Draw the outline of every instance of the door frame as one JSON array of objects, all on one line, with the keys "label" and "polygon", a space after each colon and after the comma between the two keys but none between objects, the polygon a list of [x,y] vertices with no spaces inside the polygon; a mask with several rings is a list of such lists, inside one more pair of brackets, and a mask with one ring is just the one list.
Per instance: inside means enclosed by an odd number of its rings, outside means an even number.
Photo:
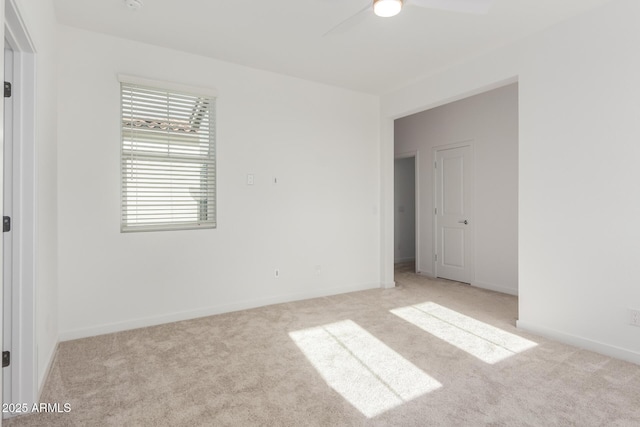
[{"label": "door frame", "polygon": [[35,287],[36,281],[37,201],[36,197],[37,183],[36,167],[37,161],[35,139],[36,50],[15,0],[4,0],[4,36],[13,50],[13,93],[21,94],[13,99],[13,181],[13,214],[17,221],[12,221],[13,245],[12,251],[13,261],[12,287],[13,291],[12,312],[12,354],[20,355],[11,359],[12,387],[12,402],[31,405],[38,401],[36,328],[35,319],[36,314]]},{"label": "door frame", "polygon": [[[415,216],[414,224],[415,236],[415,272],[418,273],[421,271],[420,266],[420,220],[419,222],[420,214],[420,202],[419,158],[419,150],[413,150],[395,154],[394,161],[399,159],[410,158],[414,158],[414,178],[415,184],[414,188]],[[395,191],[394,193],[394,200],[395,198]],[[395,162],[394,167],[395,169]],[[395,211],[394,216],[395,218]]]},{"label": "door frame", "polygon": [[[474,167],[471,182],[472,189],[471,199],[473,216],[475,216],[475,191],[472,190],[475,184],[475,153],[474,140],[470,139],[457,142],[434,146],[432,148],[432,157],[433,163],[432,167],[433,195],[432,225],[433,235],[432,249],[434,255],[431,259],[434,277],[438,279],[437,262],[435,258],[438,248],[437,216],[435,213],[435,208],[437,205],[437,152],[464,147],[469,147],[472,160]],[[473,285],[475,281],[475,222],[470,233],[472,233],[471,240],[471,247],[470,251],[473,259],[470,262],[470,271],[469,284]],[[474,217],[471,221],[475,221]]]}]

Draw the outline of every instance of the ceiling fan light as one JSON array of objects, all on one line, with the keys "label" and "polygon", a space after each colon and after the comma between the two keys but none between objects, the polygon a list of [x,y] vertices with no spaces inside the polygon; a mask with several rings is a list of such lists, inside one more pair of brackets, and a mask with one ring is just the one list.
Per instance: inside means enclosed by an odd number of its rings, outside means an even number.
[{"label": "ceiling fan light", "polygon": [[397,15],[401,11],[403,3],[402,0],[374,0],[373,6],[374,12],[377,16],[384,17],[391,17]]}]

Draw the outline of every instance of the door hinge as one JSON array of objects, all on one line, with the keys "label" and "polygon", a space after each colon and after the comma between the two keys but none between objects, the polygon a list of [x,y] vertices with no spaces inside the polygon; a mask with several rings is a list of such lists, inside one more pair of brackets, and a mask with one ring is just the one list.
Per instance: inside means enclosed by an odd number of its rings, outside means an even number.
[{"label": "door hinge", "polygon": [[11,359],[9,351],[3,351],[2,354],[2,367],[8,367],[10,364],[10,359]]},{"label": "door hinge", "polygon": [[11,218],[8,216],[3,216],[3,232],[7,232],[11,230]]},{"label": "door hinge", "polygon": [[437,169],[437,162],[438,161],[434,162],[434,168]]},{"label": "door hinge", "polygon": [[438,255],[436,254],[434,256],[436,262],[438,259]]},{"label": "door hinge", "polygon": [[4,97],[7,98],[12,96],[12,84],[9,82],[4,81]]}]

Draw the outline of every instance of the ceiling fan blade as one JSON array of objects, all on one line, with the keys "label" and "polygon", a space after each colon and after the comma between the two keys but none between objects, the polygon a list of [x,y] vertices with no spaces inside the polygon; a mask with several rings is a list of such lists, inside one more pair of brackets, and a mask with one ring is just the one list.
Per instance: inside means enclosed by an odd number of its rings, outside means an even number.
[{"label": "ceiling fan blade", "polygon": [[322,35],[323,37],[332,34],[338,34],[347,31],[367,17],[373,8],[369,2],[368,4],[358,11],[352,15],[331,28]]},{"label": "ceiling fan blade", "polygon": [[407,0],[407,3],[410,4],[422,7],[455,12],[478,14],[487,14],[494,0]]}]

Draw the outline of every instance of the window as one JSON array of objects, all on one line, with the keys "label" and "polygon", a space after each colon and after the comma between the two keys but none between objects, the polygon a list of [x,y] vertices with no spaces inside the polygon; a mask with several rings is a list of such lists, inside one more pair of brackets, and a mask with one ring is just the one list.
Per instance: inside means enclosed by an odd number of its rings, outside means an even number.
[{"label": "window", "polygon": [[121,86],[121,232],[171,230],[216,227],[215,97],[203,90],[204,94],[190,88],[179,87],[180,90],[167,89],[165,85],[144,80],[120,76]]}]

